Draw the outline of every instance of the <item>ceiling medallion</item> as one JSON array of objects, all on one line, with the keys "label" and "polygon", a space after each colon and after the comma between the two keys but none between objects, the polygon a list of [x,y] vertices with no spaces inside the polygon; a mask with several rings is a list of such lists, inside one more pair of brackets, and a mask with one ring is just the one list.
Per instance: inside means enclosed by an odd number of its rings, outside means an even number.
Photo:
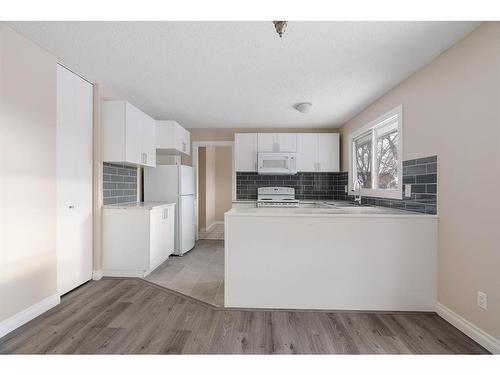
[{"label": "ceiling medallion", "polygon": [[285,31],[287,26],[287,21],[273,21],[276,31],[279,35],[280,39]]}]

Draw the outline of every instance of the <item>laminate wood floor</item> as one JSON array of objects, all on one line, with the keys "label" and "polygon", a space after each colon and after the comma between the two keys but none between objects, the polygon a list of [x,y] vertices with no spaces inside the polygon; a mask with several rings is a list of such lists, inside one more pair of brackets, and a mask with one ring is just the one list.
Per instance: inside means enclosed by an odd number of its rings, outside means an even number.
[{"label": "laminate wood floor", "polygon": [[218,308],[140,279],[121,279],[115,278],[89,282],[64,296],[61,304],[14,331],[0,340],[0,353],[45,353],[49,354],[64,353],[86,354],[109,353],[213,354],[325,354],[398,353],[470,354],[488,353],[484,349],[434,313],[392,313],[324,312],[269,310],[246,310]]},{"label": "laminate wood floor", "polygon": [[145,279],[149,281],[216,306],[222,307],[224,304],[224,241],[216,240],[198,240],[194,248],[182,257],[175,256],[171,256]]}]

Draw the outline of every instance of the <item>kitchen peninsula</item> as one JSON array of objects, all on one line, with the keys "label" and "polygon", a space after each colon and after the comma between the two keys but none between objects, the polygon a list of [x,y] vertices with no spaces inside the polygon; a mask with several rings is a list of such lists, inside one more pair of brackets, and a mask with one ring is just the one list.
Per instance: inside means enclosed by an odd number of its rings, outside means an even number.
[{"label": "kitchen peninsula", "polygon": [[437,216],[377,207],[355,206],[341,206],[319,207],[315,205],[292,208],[263,208],[248,203],[234,206],[225,216],[225,307],[349,310],[422,311],[435,311],[436,296],[437,236]]}]

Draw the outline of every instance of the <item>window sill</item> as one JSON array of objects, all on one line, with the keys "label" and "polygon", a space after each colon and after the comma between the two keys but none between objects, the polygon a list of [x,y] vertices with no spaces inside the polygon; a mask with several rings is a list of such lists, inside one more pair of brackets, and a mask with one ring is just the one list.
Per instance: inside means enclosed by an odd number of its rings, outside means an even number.
[{"label": "window sill", "polygon": [[[401,190],[393,190],[373,189],[361,189],[361,194],[363,197],[384,198],[403,200],[403,194]],[[355,192],[350,189],[347,194],[351,196],[357,195]]]}]

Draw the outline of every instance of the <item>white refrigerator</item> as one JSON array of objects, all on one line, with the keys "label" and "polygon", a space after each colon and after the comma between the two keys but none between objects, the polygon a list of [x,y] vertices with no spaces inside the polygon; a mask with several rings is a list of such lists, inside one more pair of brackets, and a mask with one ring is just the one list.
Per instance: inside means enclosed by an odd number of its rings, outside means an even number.
[{"label": "white refrigerator", "polygon": [[195,181],[193,168],[189,166],[179,165],[159,165],[155,168],[144,168],[144,201],[164,201],[176,203],[175,212],[175,247],[174,254],[181,256],[191,250],[195,244],[195,207],[194,203],[195,189]]}]

